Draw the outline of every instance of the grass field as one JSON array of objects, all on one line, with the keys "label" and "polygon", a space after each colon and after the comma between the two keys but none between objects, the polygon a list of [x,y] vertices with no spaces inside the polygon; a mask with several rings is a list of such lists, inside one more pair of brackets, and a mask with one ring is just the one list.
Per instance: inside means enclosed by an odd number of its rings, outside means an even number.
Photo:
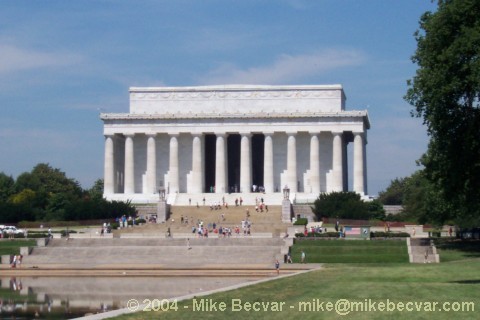
[{"label": "grass field", "polygon": [[28,246],[31,247],[36,245],[36,241],[34,240],[12,240],[6,239],[0,241],[0,255],[17,254],[21,253],[20,252],[20,247],[24,247]]},{"label": "grass field", "polygon": [[307,262],[314,263],[403,263],[408,263],[409,259],[405,240],[378,240],[374,241],[364,240],[305,240],[296,242],[292,249],[292,260],[299,263],[302,249],[305,253]]},{"label": "grass field", "polygon": [[[197,298],[197,303],[211,301],[218,307],[221,302],[225,303],[225,311],[193,311],[194,301],[190,300],[177,303],[178,310],[166,312],[140,312],[115,318],[123,320],[154,319],[341,319],[474,319],[480,318],[480,256],[480,248],[478,244],[467,244],[467,251],[461,245],[440,249],[440,254],[444,253],[451,261],[439,264],[377,263],[353,263],[347,264],[337,263],[327,264],[320,270],[251,286],[244,288]],[[268,311],[235,311],[241,307],[254,302],[264,303]],[[356,250],[370,252],[375,245],[362,246],[365,242],[355,241]],[[338,301],[348,301],[353,309],[348,315],[340,315],[348,312]],[[274,312],[271,308],[283,303],[282,312]],[[331,244],[332,252],[340,249]],[[381,303],[385,304],[383,312],[379,310]],[[401,303],[406,310],[397,310]],[[355,248],[343,249],[355,253]],[[328,312],[328,303],[332,303],[332,309]],[[343,255],[338,250],[336,256]],[[305,250],[314,250],[305,246]],[[386,311],[389,305],[390,311]]]}]

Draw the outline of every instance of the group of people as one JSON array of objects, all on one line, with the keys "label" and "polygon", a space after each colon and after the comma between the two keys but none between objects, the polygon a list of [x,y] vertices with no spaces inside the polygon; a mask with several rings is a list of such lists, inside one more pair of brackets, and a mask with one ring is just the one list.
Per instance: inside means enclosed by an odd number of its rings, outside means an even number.
[{"label": "group of people", "polygon": [[108,223],[104,222],[100,232],[101,237],[102,236],[107,233],[111,233],[111,227],[110,223]]},{"label": "group of people", "polygon": [[213,233],[218,234],[219,239],[221,237],[226,238],[231,237],[234,233],[238,237],[242,231],[244,236],[249,236],[251,233],[251,222],[248,220],[241,220],[241,230],[239,226],[231,227],[227,227],[219,226],[215,223],[209,223],[208,226],[205,226],[203,221],[199,221],[196,226],[192,226],[192,234],[196,234],[200,238],[207,238],[211,229]]},{"label": "group of people", "polygon": [[[302,249],[300,256],[300,262],[302,263],[306,263],[306,254]],[[277,258],[274,265],[278,276],[279,272],[280,274],[280,263]],[[285,258],[285,263],[293,263],[290,252],[289,251]]]},{"label": "group of people", "polygon": [[119,226],[119,228],[125,228],[128,226],[128,222],[131,221],[132,221],[133,224],[135,224],[135,220],[134,217],[130,216],[122,215],[121,217],[117,217],[115,220],[116,224],[117,222]]}]

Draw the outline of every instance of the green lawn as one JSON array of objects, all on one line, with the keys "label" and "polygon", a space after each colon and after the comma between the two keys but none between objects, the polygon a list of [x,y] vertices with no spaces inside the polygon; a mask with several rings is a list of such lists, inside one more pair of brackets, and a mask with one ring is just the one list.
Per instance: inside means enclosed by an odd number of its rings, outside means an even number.
[{"label": "green lawn", "polygon": [[36,245],[36,241],[34,240],[13,240],[5,239],[0,241],[0,255],[17,254],[21,253],[20,252],[20,247],[32,247]]},{"label": "green lawn", "polygon": [[446,262],[462,260],[474,258],[480,258],[480,241],[477,240],[463,241],[444,239],[436,239],[435,244],[437,248],[440,255],[440,262]]},{"label": "green lawn", "polygon": [[[222,301],[226,307],[226,311],[193,311],[194,301],[190,300],[177,303],[178,311],[160,312],[140,312],[115,318],[123,320],[154,319],[312,319],[435,319],[443,320],[460,319],[474,319],[480,317],[480,258],[480,248],[466,244],[468,255],[463,254],[465,248],[460,245],[449,247],[447,255],[458,260],[437,264],[375,263],[325,264],[321,270],[255,285],[240,289],[197,298],[197,303],[208,300],[216,304],[217,308]],[[390,241],[379,243],[360,241],[352,241],[348,246],[341,248],[332,241],[321,244],[325,252],[334,252],[338,256],[342,255],[339,250],[346,252],[366,252],[370,255],[372,248],[377,248],[382,255],[389,251],[386,247],[396,250],[398,245]],[[246,303],[267,302],[274,303],[267,307],[271,311],[236,311],[239,300],[244,307]],[[335,312],[335,303],[342,298],[357,304],[346,317]],[[379,311],[382,302],[391,307],[402,303],[413,311],[404,310]],[[463,306],[475,311],[446,311],[443,307],[462,308],[461,303],[468,303]],[[302,244],[304,250],[314,250],[319,244]],[[281,312],[274,312],[269,308],[284,302]],[[326,311],[329,307],[328,303],[332,303],[332,311]],[[316,309],[318,305],[320,310],[308,311],[309,307]]]},{"label": "green lawn", "polygon": [[[478,271],[480,267],[480,259],[439,264],[329,264],[322,270],[269,282],[231,291],[208,296],[213,302],[226,304],[226,311],[193,311],[193,300],[178,303],[178,311],[162,312],[140,312],[133,315],[123,316],[115,319],[269,319],[294,319],[300,317],[304,319],[443,319],[472,319],[480,317],[480,277]],[[443,307],[443,303],[474,302],[474,312],[434,311],[353,311],[346,317],[326,309],[328,301],[333,304],[340,299],[344,299],[364,305],[370,301],[378,307],[378,303],[419,303],[426,302],[426,306],[432,306],[434,302],[438,303],[436,310]],[[285,302],[283,312],[243,311],[233,311],[232,301],[251,302]],[[302,304],[308,309],[307,303],[317,301],[324,303],[324,311],[299,311]],[[203,297],[196,300],[208,299]]]},{"label": "green lawn", "polygon": [[347,240],[338,239],[334,240],[309,240],[297,241],[292,248],[292,258],[294,262],[299,262],[302,249],[305,253],[307,262],[314,263],[407,263],[409,260],[407,246],[405,240]]}]

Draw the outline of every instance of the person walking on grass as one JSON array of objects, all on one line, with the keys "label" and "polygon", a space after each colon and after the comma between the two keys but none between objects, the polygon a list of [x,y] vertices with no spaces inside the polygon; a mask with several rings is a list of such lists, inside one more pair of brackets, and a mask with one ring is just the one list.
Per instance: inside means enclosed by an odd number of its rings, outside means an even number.
[{"label": "person walking on grass", "polygon": [[301,254],[301,263],[305,263],[306,257],[306,255],[304,251],[302,249]]}]

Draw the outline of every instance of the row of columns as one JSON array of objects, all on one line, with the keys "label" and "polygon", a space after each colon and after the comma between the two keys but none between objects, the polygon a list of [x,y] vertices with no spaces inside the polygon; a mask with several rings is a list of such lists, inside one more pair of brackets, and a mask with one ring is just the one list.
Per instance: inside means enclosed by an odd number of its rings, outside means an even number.
[{"label": "row of columns", "polygon": [[[188,193],[203,193],[204,170],[201,135],[196,134],[192,139],[192,163],[191,180]],[[217,193],[227,193],[227,170],[226,133],[216,134],[215,188]],[[240,152],[240,192],[249,192],[252,182],[251,133],[241,133]],[[362,132],[354,133],[354,161],[353,165],[354,177],[353,190],[364,195],[365,189],[364,138]],[[332,132],[333,136],[332,155],[332,182],[331,191],[343,191],[343,149],[342,132]],[[316,194],[320,193],[320,147],[318,133],[313,133],[310,140],[310,178],[311,192]],[[286,182],[292,192],[297,192],[297,160],[296,133],[287,133],[288,137],[287,144],[287,159]],[[179,192],[179,181],[178,134],[171,134],[169,144],[169,165],[168,178],[170,193]],[[147,141],[146,193],[152,194],[157,192],[156,179],[156,139],[154,134],[149,134]],[[125,134],[124,193],[129,194],[134,193],[134,154],[133,135]],[[270,193],[274,192],[273,151],[272,133],[264,133],[264,184],[265,192]],[[104,187],[106,195],[114,193],[114,144],[112,135],[107,135],[105,142],[105,172]]]}]

